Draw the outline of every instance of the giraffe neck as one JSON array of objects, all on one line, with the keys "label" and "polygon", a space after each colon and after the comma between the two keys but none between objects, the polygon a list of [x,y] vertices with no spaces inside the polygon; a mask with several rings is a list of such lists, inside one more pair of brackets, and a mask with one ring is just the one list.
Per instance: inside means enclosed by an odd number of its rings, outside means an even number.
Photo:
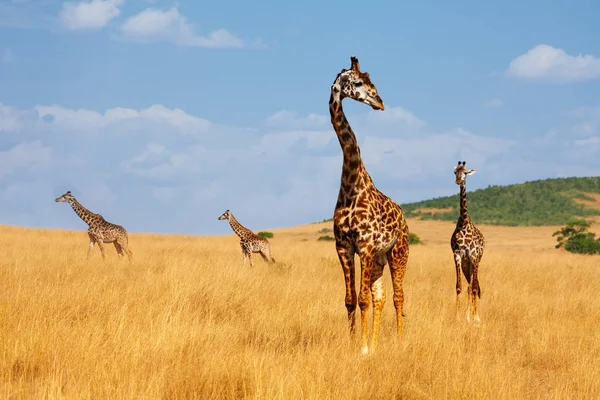
[{"label": "giraffe neck", "polygon": [[343,161],[341,181],[340,195],[344,194],[349,197],[355,196],[358,192],[358,187],[361,182],[364,184],[372,183],[372,180],[364,167],[356,137],[343,111],[342,102],[340,78],[339,74],[331,88],[331,94],[329,102],[329,106],[331,121],[339,141],[343,154]]},{"label": "giraffe neck", "polygon": [[458,220],[459,225],[463,225],[467,224],[470,220],[470,219],[468,215],[467,205],[466,190],[466,181],[463,181],[460,185],[460,211],[459,222]]},{"label": "giraffe neck", "polygon": [[241,238],[245,237],[249,234],[253,234],[250,230],[241,225],[233,215],[230,215],[229,219],[228,220],[231,227],[236,234]]},{"label": "giraffe neck", "polygon": [[83,206],[74,198],[68,202],[69,203],[77,215],[87,224],[91,226],[98,221],[98,215],[94,213],[87,209]]}]

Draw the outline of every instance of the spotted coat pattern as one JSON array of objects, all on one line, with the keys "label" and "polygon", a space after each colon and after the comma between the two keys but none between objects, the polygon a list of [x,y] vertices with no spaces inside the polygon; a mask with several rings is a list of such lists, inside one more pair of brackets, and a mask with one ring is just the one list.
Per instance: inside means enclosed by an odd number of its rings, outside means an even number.
[{"label": "spotted coat pattern", "polygon": [[228,220],[231,227],[236,234],[240,239],[240,244],[243,255],[243,265],[245,266],[247,261],[249,261],[251,267],[253,266],[252,253],[259,253],[267,263],[274,263],[275,259],[271,257],[270,244],[268,240],[256,234],[239,223],[235,217],[231,214],[229,210],[226,210],[217,220]]},{"label": "spotted coat pattern", "polygon": [[121,256],[127,254],[130,261],[132,260],[133,252],[129,249],[128,240],[128,233],[122,226],[108,222],[104,219],[102,215],[94,213],[82,206],[71,193],[70,191],[55,199],[56,202],[65,202],[69,204],[75,212],[88,226],[89,245],[87,254],[88,258],[96,243],[101,251],[102,258],[105,259],[104,246],[105,243],[113,243],[118,255]]},{"label": "spotted coat pattern", "polygon": [[461,164],[460,160],[454,169],[455,177],[455,183],[460,186],[460,213],[455,230],[452,235],[450,243],[455,263],[456,271],[456,291],[457,295],[456,304],[456,312],[458,317],[460,310],[460,294],[462,290],[461,281],[461,269],[468,283],[468,288],[467,292],[468,300],[467,322],[473,320],[476,325],[480,325],[479,306],[479,299],[481,295],[479,280],[479,265],[483,255],[485,244],[485,240],[483,235],[479,229],[475,226],[468,214],[466,192],[466,176],[474,174],[477,171],[467,169],[465,160]]},{"label": "spotted coat pattern", "polygon": [[[384,110],[384,104],[371,80],[368,72],[361,72],[358,59],[351,56],[351,68],[342,70],[337,76],[331,88],[329,107],[332,124],[336,133],[343,152],[343,161],[340,188],[333,218],[337,252],[344,274],[346,290],[345,302],[347,310],[350,332],[354,334],[355,324],[355,314],[357,303],[361,311],[362,349],[363,354],[377,349],[381,317],[386,298],[383,285],[383,272],[385,265],[389,263],[394,293],[393,300],[396,311],[397,329],[398,336],[402,336],[402,323],[404,298],[403,283],[409,251],[409,230],[401,207],[376,188],[363,163],[356,137],[346,118],[342,106],[342,100],[347,97],[371,106],[374,110]],[[354,258],[357,253],[359,257],[361,266],[360,289],[357,297],[355,285],[355,269]],[[368,342],[368,327],[367,314],[372,297],[373,303],[373,324],[370,346]]]}]

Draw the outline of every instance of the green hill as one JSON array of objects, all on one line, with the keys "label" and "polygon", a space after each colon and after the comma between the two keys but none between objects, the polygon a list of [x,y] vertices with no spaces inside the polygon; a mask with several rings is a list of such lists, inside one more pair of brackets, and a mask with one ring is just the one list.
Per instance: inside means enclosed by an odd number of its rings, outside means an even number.
[{"label": "green hill", "polygon": [[[574,217],[600,216],[600,177],[572,177],[570,178],[547,179],[506,186],[493,186],[467,193],[469,214],[475,223],[511,226],[530,226],[561,225],[566,223]],[[456,221],[459,214],[459,196],[457,187],[457,195],[442,197],[424,201],[401,205],[407,217],[418,217],[422,219],[447,220]]]}]

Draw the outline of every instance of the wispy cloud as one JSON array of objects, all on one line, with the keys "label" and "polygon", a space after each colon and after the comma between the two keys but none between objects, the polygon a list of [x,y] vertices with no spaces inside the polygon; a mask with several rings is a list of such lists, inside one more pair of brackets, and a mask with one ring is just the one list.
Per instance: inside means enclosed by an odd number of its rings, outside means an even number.
[{"label": "wispy cloud", "polygon": [[130,17],[121,24],[118,29],[121,38],[127,40],[140,43],[165,42],[174,44],[180,46],[189,46],[213,48],[240,48],[245,46],[244,41],[225,29],[219,29],[204,35],[198,34],[194,25],[190,22],[186,16],[182,15],[175,6],[167,10],[163,10],[154,8],[148,8],[135,15]]},{"label": "wispy cloud", "polygon": [[600,59],[592,55],[569,55],[562,49],[556,48],[546,44],[542,44],[533,48],[526,53],[515,58],[510,64],[506,72],[507,76],[518,79],[554,83],[565,83],[578,82],[600,78]]},{"label": "wispy cloud", "polygon": [[[101,112],[52,106],[38,106],[28,110],[0,104],[0,203],[0,218],[5,222],[81,229],[81,222],[71,216],[68,209],[58,212],[51,200],[65,190],[73,190],[85,205],[134,231],[206,233],[227,231],[215,218],[226,208],[234,210],[249,226],[257,229],[305,223],[330,216],[338,192],[342,158],[339,144],[326,115],[311,114],[303,116],[291,111],[280,111],[268,117],[258,127],[241,127],[215,123],[179,110],[156,105],[141,109],[114,108]],[[557,132],[550,138],[525,138],[518,141],[478,134],[459,128],[439,132],[431,131],[426,123],[404,108],[390,106],[384,112],[364,111],[351,116],[367,168],[380,189],[400,203],[455,193],[451,172],[458,159],[465,159],[480,172],[480,187],[562,175],[575,171],[581,174],[600,173],[600,146],[596,131],[575,138],[568,132]],[[594,121],[596,110],[579,110],[581,122]],[[149,215],[165,215],[167,208],[169,218],[148,218]]]},{"label": "wispy cloud", "polygon": [[59,16],[62,23],[70,30],[97,30],[106,26],[110,21],[119,16],[121,12],[119,8],[124,2],[124,0],[92,0],[81,2],[67,2],[63,3]]}]

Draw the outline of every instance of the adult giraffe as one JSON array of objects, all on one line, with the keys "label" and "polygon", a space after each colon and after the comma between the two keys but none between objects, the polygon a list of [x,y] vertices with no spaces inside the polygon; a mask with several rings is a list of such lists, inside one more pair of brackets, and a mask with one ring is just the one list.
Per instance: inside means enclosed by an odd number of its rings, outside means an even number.
[{"label": "adult giraffe", "polygon": [[[402,336],[402,323],[404,296],[402,287],[409,253],[409,231],[401,207],[377,189],[363,163],[356,137],[345,116],[342,106],[342,100],[347,97],[366,104],[377,110],[384,110],[384,104],[367,72],[361,72],[358,59],[352,55],[350,69],[343,69],[337,76],[332,86],[329,104],[331,120],[343,152],[343,162],[340,188],[333,219],[337,253],[344,273],[346,292],[345,301],[351,333],[354,333],[356,302],[361,310],[362,345],[361,350],[363,354],[376,350],[383,307],[386,299],[383,284],[383,272],[385,265],[389,264],[394,292],[393,300],[396,311],[398,335]],[[354,259],[355,253],[359,255],[361,267],[360,291],[357,299],[355,284],[355,268]],[[368,326],[367,315],[371,296],[373,301],[373,324],[370,347],[368,343]]]}]

